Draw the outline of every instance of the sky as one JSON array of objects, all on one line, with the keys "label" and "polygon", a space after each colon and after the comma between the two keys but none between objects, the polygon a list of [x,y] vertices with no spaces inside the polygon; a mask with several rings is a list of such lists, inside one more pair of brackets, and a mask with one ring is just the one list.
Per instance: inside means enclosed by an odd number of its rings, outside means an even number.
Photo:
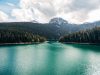
[{"label": "sky", "polygon": [[75,23],[78,24],[86,22],[90,22],[99,21],[100,19],[100,0],[0,0],[0,22],[12,22],[19,21],[17,22],[22,21],[31,21],[35,20],[41,23],[45,23],[49,22],[49,20],[56,17],[60,17],[66,20],[71,23]]}]

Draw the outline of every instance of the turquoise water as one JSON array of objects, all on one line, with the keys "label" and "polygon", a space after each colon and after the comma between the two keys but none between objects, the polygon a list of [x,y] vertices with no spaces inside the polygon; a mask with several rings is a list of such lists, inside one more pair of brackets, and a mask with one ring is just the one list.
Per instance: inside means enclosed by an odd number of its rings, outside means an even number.
[{"label": "turquoise water", "polygon": [[0,75],[100,75],[100,46],[91,45],[87,45],[69,44],[64,44],[58,43],[54,42],[56,43],[44,43],[40,44],[26,45],[22,45],[4,46],[0,46]]}]

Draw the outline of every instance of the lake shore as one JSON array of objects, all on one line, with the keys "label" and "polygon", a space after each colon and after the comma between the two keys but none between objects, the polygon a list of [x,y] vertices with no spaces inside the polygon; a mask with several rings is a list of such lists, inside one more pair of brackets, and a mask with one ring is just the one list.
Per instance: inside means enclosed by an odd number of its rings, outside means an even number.
[{"label": "lake shore", "polygon": [[[0,46],[7,45],[29,45],[36,44],[45,43],[43,42],[23,42],[19,43],[0,43]],[[64,42],[52,41],[44,41],[49,43],[56,42],[66,44],[75,44],[88,45],[100,45],[100,43],[83,43],[71,42]]]},{"label": "lake shore", "polygon": [[77,44],[88,45],[100,45],[100,43],[83,43],[71,42],[61,42],[59,43],[70,44]]},{"label": "lake shore", "polygon": [[24,42],[26,43],[23,42],[21,43],[0,43],[0,46],[7,45],[26,45],[37,44],[44,43],[42,42]]}]

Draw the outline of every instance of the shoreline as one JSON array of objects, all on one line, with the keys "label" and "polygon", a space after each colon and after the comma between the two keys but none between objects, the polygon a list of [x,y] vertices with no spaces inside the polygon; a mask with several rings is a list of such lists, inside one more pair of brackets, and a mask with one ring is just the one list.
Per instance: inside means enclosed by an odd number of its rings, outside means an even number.
[{"label": "shoreline", "polygon": [[23,42],[21,43],[0,43],[0,46],[11,45],[26,45],[39,44],[44,42],[24,42],[26,43]]},{"label": "shoreline", "polygon": [[100,43],[83,43],[71,42],[61,42],[59,43],[70,44],[75,44],[86,45],[100,45]]},{"label": "shoreline", "polygon": [[[23,42],[19,43],[0,43],[0,46],[7,45],[29,45],[36,44],[45,43],[43,42]],[[100,45],[100,43],[83,43],[71,42],[62,42],[54,41],[56,42],[66,44],[74,44],[87,45]],[[45,42],[49,43],[53,41],[45,41]]]}]

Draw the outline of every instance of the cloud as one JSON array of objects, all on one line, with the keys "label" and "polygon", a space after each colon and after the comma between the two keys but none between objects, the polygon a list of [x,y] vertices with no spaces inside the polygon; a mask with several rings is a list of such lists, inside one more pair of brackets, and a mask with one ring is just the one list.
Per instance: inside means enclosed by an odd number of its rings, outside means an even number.
[{"label": "cloud", "polygon": [[14,16],[15,17],[17,21],[29,21],[33,20],[32,11],[29,9],[14,9],[12,12],[12,16]]},{"label": "cloud", "polygon": [[[31,17],[30,21],[31,19],[35,19],[40,22],[48,22],[51,18],[55,17],[59,14],[62,14],[60,13],[64,11],[62,10],[64,5],[68,4],[70,1],[68,1],[64,0],[62,4],[61,5],[62,0],[57,1],[59,0],[20,0],[20,9],[14,9],[12,12],[12,16],[16,17],[17,21],[18,19],[21,20],[19,19],[23,20],[21,19],[28,21],[29,19],[26,17],[24,16],[30,16]],[[29,14],[28,14],[27,10],[28,11],[29,9],[31,13]],[[19,11],[20,14],[18,14]],[[26,11],[22,11],[25,10],[26,10]]]},{"label": "cloud", "polygon": [[4,22],[8,21],[8,15],[5,13],[1,11],[0,12],[0,22]]},{"label": "cloud", "polygon": [[[19,7],[20,8],[15,7],[17,8],[12,9],[11,16],[16,18],[14,19],[17,21],[29,21],[36,20],[40,22],[48,22],[51,18],[56,17],[61,17],[67,20],[72,23],[81,23],[85,22],[90,21],[100,20],[99,16],[100,18],[100,16],[98,12],[100,12],[99,8],[100,6],[100,0],[20,0]],[[14,7],[14,5],[10,3],[8,3],[8,5]]]},{"label": "cloud", "polygon": [[91,22],[100,20],[100,8],[98,9],[96,9],[90,12],[88,15],[89,19],[88,17],[87,22]]},{"label": "cloud", "polygon": [[71,11],[78,11],[83,10],[88,11],[95,10],[93,9],[98,8],[100,1],[100,0],[73,0],[71,4],[68,6]]},{"label": "cloud", "polygon": [[16,6],[12,3],[7,3],[9,2],[5,3],[9,6],[14,7]]},{"label": "cloud", "polygon": [[[70,15],[70,17],[69,21],[73,23],[81,23],[89,21],[89,22],[91,21],[87,19],[90,19],[90,17],[93,18],[91,14],[91,17],[90,14],[94,11],[96,10],[94,9],[99,9],[100,5],[99,6],[100,0],[72,0],[70,4],[65,6],[65,7],[64,11],[65,10],[64,12]],[[96,15],[94,16],[95,18],[94,22],[97,18],[97,17]],[[100,12],[98,10],[95,12]],[[99,16],[100,18],[100,15],[98,15]],[[94,12],[93,14],[95,14]],[[99,20],[100,20],[100,19],[99,18]]]}]

